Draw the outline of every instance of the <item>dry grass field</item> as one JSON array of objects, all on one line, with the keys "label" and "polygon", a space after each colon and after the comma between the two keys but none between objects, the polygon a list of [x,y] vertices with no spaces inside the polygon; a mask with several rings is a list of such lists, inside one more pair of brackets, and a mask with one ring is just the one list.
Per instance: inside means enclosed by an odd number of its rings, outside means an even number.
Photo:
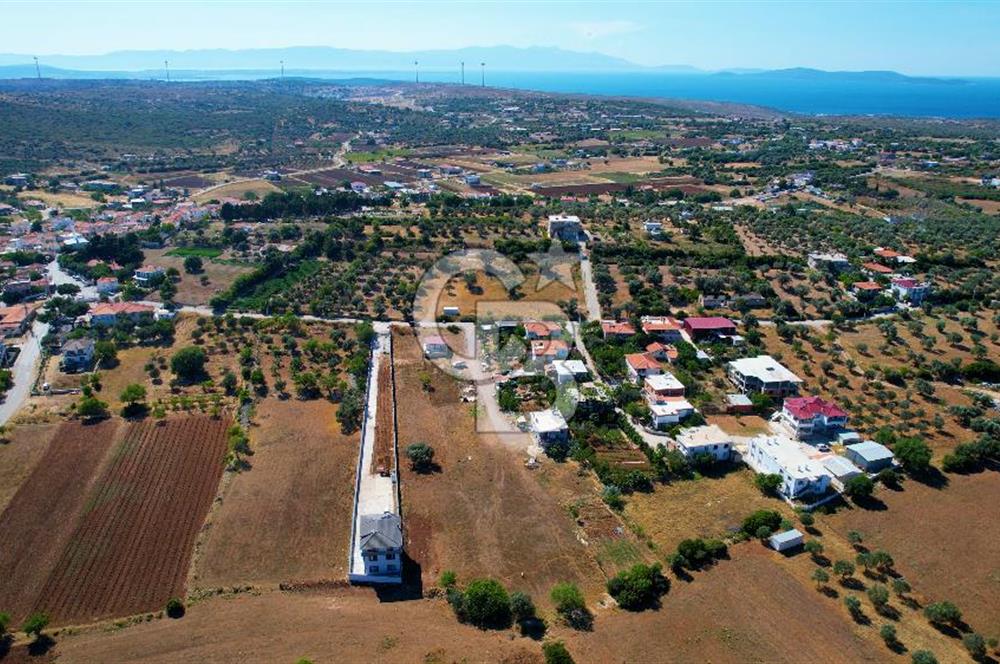
[{"label": "dry grass field", "polygon": [[61,208],[90,208],[98,206],[99,203],[86,194],[81,194],[66,192],[53,193],[45,190],[26,190],[18,194],[19,200],[40,200],[51,206]]},{"label": "dry grass field", "polygon": [[[487,303],[508,302],[510,298],[501,281],[482,273],[477,273],[477,288],[482,292],[471,292],[462,278],[456,278],[449,281],[437,300],[437,314],[441,315],[445,306],[458,306],[462,316],[476,315],[476,303],[481,302]],[[562,301],[576,299],[582,311],[585,307],[578,272],[573,275],[577,288],[575,292],[559,281],[550,281],[540,290],[536,289],[541,277],[536,273],[527,275],[519,290],[524,294],[523,302],[549,302],[556,303]]]},{"label": "dry grass field", "polygon": [[[435,584],[442,570],[454,570],[462,581],[489,574],[515,589],[527,590],[543,603],[552,585],[559,581],[576,581],[590,597],[599,594],[605,581],[594,550],[580,541],[585,529],[574,521],[569,508],[577,499],[583,503],[597,494],[592,475],[578,475],[570,464],[545,463],[543,469],[532,471],[523,467],[524,456],[488,435],[477,435],[471,407],[459,400],[459,384],[423,360],[413,335],[398,330],[394,342],[400,447],[415,442],[427,442],[433,447],[440,471],[424,475],[415,474],[404,461],[401,470],[402,501],[407,553],[419,565],[425,585]],[[424,390],[421,383],[423,374],[430,378],[430,390]]]},{"label": "dry grass field", "polygon": [[40,459],[44,457],[58,430],[58,423],[24,425],[12,427],[7,435],[9,442],[0,444],[0,467],[3,471],[0,475],[0,514],[4,510],[24,481],[31,473]]},{"label": "dry grass field", "polygon": [[901,491],[880,490],[878,497],[886,509],[868,510],[857,508],[841,511],[820,521],[820,527],[828,527],[844,537],[849,530],[857,530],[865,536],[865,542],[870,548],[886,550],[894,557],[898,571],[908,579],[919,597],[927,602],[949,600],[958,606],[971,627],[987,636],[1000,636],[1000,549],[997,545],[995,511],[988,507],[1000,504],[1000,474],[990,471],[972,475],[948,475],[948,484],[943,488],[933,488],[912,480],[905,483]]},{"label": "dry grass field", "polygon": [[267,399],[258,408],[250,435],[254,454],[249,460],[252,468],[228,478],[228,484],[209,518],[206,536],[196,556],[192,578],[197,587],[206,588],[244,584],[265,585],[340,579],[346,575],[351,523],[354,472],[360,434],[344,435],[335,419],[336,406],[325,400],[304,401],[295,399],[283,401]]},{"label": "dry grass field", "polygon": [[195,194],[190,198],[198,203],[203,203],[214,199],[219,200],[226,198],[233,198],[242,200],[247,193],[252,193],[261,198],[269,193],[282,191],[281,189],[270,182],[262,179],[252,179],[220,185]]},{"label": "dry grass field", "polygon": [[[177,293],[174,299],[180,305],[207,305],[213,296],[228,289],[238,277],[251,271],[253,267],[249,265],[238,265],[218,262],[208,258],[203,259],[203,271],[198,274],[189,274],[184,269],[184,257],[180,256],[167,255],[170,249],[145,249],[146,263],[160,266],[164,268],[176,268],[182,276],[177,286]],[[150,294],[150,299],[159,300],[158,290]]]}]

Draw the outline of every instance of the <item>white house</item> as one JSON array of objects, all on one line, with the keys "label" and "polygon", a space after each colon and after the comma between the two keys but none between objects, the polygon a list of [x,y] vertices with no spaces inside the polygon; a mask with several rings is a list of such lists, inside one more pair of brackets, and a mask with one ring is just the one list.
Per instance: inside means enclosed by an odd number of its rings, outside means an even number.
[{"label": "white house", "polygon": [[782,482],[779,490],[787,499],[794,499],[806,494],[822,494],[830,488],[831,474],[820,462],[808,457],[797,442],[784,436],[774,436],[760,435],[750,439],[744,460],[756,473],[775,474],[781,476]]},{"label": "white house", "polygon": [[634,353],[625,355],[626,368],[630,379],[637,382],[649,376],[661,374],[663,370],[660,365],[653,357],[646,353]]},{"label": "white house", "polygon": [[548,365],[547,372],[553,379],[557,386],[569,382],[586,380],[589,376],[589,372],[585,364],[579,360],[560,360],[558,359],[553,361]]},{"label": "white house", "polygon": [[731,381],[745,394],[760,392],[778,398],[796,394],[801,383],[801,379],[769,355],[761,355],[750,358],[743,358],[729,362],[727,366],[727,372]]},{"label": "white house", "polygon": [[693,414],[695,410],[694,406],[683,397],[679,397],[663,400],[656,403],[651,403],[648,405],[650,412],[652,424],[657,428],[679,423],[685,418]]},{"label": "white house", "polygon": [[539,411],[529,413],[529,425],[530,429],[543,449],[547,449],[550,445],[567,442],[569,433],[568,425],[560,410],[554,409]]},{"label": "white house", "polygon": [[732,437],[715,424],[683,429],[675,438],[675,447],[688,459],[700,454],[709,454],[719,461],[726,461],[731,458],[733,443]]},{"label": "white house", "polygon": [[61,368],[67,372],[86,370],[90,368],[93,359],[95,344],[94,340],[89,338],[81,338],[68,341],[62,346],[62,353]]},{"label": "white house", "polygon": [[546,363],[556,360],[565,360],[569,354],[569,347],[567,343],[560,339],[536,339],[531,342],[530,352],[532,361]]},{"label": "white house", "polygon": [[643,226],[644,232],[653,237],[659,237],[662,233],[662,223],[657,221],[644,221]]},{"label": "white house", "polygon": [[834,403],[817,396],[785,398],[779,417],[797,437],[803,438],[845,428],[848,421],[848,413]]},{"label": "white house", "polygon": [[914,305],[918,305],[922,303],[930,293],[930,284],[923,282],[919,282],[911,278],[896,278],[891,280],[890,288],[898,300],[905,300]]},{"label": "white house", "polygon": [[90,312],[90,321],[93,326],[114,326],[118,321],[127,319],[136,322],[145,317],[151,318],[155,311],[154,307],[133,302],[118,302],[110,303],[102,302],[91,305]]},{"label": "white house", "polygon": [[666,372],[645,377],[643,385],[647,402],[651,405],[655,404],[664,403],[672,399],[685,396],[686,388],[673,374]]},{"label": "white house", "polygon": [[666,343],[675,343],[683,340],[682,324],[674,318],[666,317],[643,316],[640,321],[642,331],[646,334],[656,336],[662,341]]},{"label": "white house", "polygon": [[817,269],[825,268],[833,272],[840,272],[849,269],[850,263],[848,259],[845,255],[837,253],[810,253],[807,258],[807,263],[810,268]]},{"label": "white house", "polygon": [[366,574],[373,581],[396,581],[402,577],[402,561],[403,539],[401,521],[399,515],[387,511],[380,515],[362,515],[360,519],[359,541]]},{"label": "white house", "polygon": [[579,217],[575,215],[558,214],[548,216],[547,230],[549,238],[557,238],[561,240],[578,241],[583,233],[583,229]]},{"label": "white house", "polygon": [[145,286],[163,277],[165,273],[164,269],[160,267],[147,265],[137,269],[134,274],[135,281],[144,286]]},{"label": "white house", "polygon": [[425,356],[429,359],[448,357],[451,352],[449,346],[441,336],[433,335],[425,338],[423,342],[423,351]]}]

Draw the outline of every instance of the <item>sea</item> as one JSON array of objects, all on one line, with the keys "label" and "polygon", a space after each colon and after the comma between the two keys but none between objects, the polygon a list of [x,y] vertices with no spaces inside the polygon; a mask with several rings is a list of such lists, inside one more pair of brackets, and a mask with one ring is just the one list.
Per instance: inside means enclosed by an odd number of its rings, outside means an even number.
[{"label": "sea", "polygon": [[[685,99],[740,103],[811,115],[866,115],[956,118],[1000,118],[1000,78],[949,78],[945,79],[840,77],[836,75],[795,77],[763,74],[699,74],[648,72],[607,73],[482,71],[479,67],[466,67],[465,84],[562,93]],[[339,79],[366,77],[391,80],[414,81],[417,75],[412,71],[345,72],[323,72],[322,77]],[[459,71],[420,71],[420,82],[460,83]]]}]

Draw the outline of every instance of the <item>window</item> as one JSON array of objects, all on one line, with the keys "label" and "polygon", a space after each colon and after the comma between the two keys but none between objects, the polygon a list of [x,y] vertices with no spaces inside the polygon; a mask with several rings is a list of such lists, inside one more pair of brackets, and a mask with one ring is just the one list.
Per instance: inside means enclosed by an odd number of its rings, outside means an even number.
[{"label": "window", "polygon": [[396,565],[391,564],[387,566],[387,572],[392,573],[396,572],[396,569],[397,571]]},{"label": "window", "polygon": [[378,565],[374,565],[369,567],[369,571],[368,569],[369,574],[378,574],[380,570]]},{"label": "window", "polygon": [[380,559],[377,553],[370,553],[368,557],[368,560],[372,562],[376,562]]},{"label": "window", "polygon": [[394,560],[395,558],[395,553],[391,552],[387,552],[385,556],[386,560]]}]

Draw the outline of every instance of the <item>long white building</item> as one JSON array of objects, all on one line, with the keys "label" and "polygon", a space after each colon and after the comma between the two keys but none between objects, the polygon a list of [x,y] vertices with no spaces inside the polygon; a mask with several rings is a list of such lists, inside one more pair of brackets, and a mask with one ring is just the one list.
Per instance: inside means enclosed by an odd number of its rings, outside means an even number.
[{"label": "long white building", "polygon": [[808,493],[820,495],[830,488],[831,473],[820,461],[810,458],[803,450],[799,443],[785,436],[771,436],[761,435],[750,439],[744,461],[757,473],[781,475],[782,484],[779,490],[787,499],[794,499]]}]

